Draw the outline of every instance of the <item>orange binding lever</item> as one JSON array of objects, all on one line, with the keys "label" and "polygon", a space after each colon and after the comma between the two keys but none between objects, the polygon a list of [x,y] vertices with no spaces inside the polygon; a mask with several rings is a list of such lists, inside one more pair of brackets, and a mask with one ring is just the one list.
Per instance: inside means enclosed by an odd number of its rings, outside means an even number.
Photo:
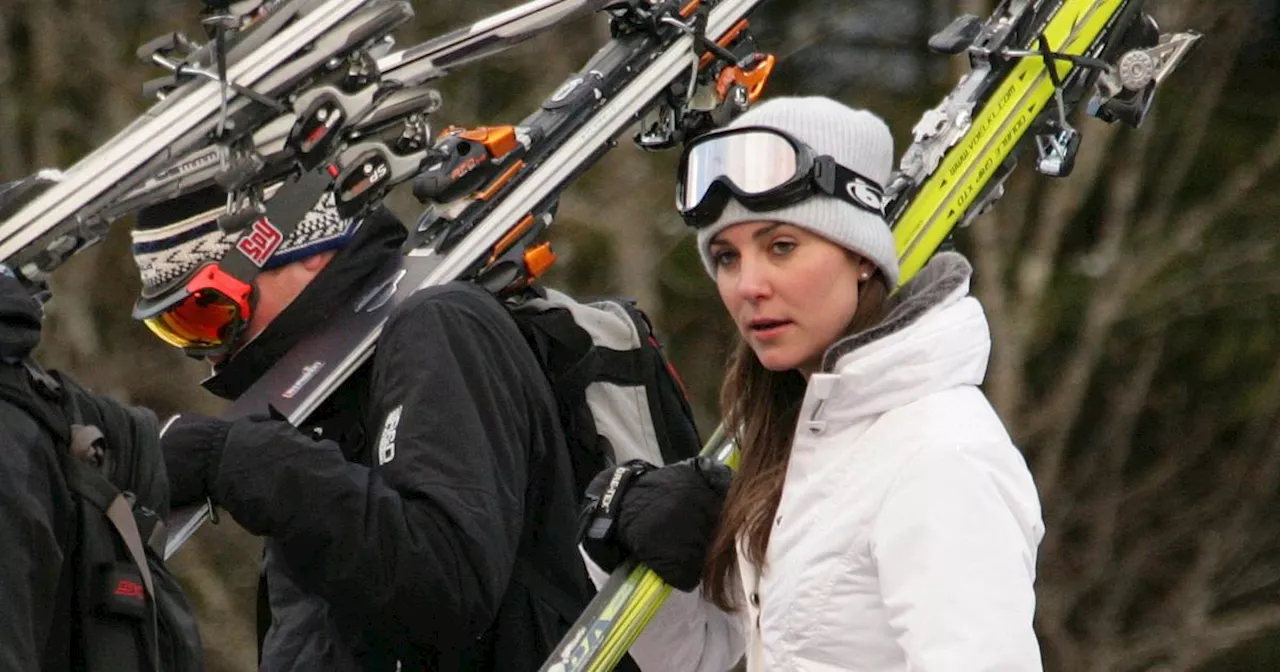
[{"label": "orange binding lever", "polygon": [[526,250],[524,254],[524,260],[528,275],[528,281],[533,282],[546,273],[554,264],[557,258],[549,242],[543,242]]},{"label": "orange binding lever", "polygon": [[729,94],[731,86],[740,85],[746,90],[749,102],[755,103],[763,93],[766,84],[776,64],[776,57],[771,54],[765,54],[752,66],[748,70],[736,65],[725,67],[720,74],[717,80],[716,91],[718,99],[725,100]]}]

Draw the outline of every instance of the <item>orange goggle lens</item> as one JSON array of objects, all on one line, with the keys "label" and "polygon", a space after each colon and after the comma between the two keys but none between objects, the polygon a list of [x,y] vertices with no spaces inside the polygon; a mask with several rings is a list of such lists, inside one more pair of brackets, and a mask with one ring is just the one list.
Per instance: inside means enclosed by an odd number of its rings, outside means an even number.
[{"label": "orange goggle lens", "polygon": [[188,295],[172,306],[142,321],[151,331],[168,344],[185,349],[207,349],[218,348],[231,344],[250,318],[249,298],[251,287],[227,274],[214,264],[202,269],[186,286]]},{"label": "orange goggle lens", "polygon": [[221,346],[234,337],[238,323],[242,322],[239,306],[232,300],[214,291],[204,290],[191,295],[172,308],[144,321],[145,325],[160,338],[171,345],[182,348],[205,348]]}]

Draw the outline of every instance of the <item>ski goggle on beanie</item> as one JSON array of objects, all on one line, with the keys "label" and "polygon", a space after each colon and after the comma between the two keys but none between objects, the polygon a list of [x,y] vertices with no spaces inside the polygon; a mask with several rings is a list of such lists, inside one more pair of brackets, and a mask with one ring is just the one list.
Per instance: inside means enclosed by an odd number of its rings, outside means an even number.
[{"label": "ski goggle on beanie", "polygon": [[880,184],[838,163],[830,155],[822,155],[790,134],[775,128],[750,126],[717,131],[701,136],[686,148],[681,159],[677,197],[677,206],[686,223],[695,228],[701,228],[716,222],[731,198],[755,212],[770,212],[805,200],[816,194],[832,196],[870,213],[883,216],[884,190]]},{"label": "ski goggle on beanie", "polygon": [[688,225],[697,231],[697,245],[706,271],[714,278],[717,272],[710,256],[710,242],[723,230],[738,223],[775,220],[806,229],[872,262],[893,289],[899,276],[896,246],[885,216],[885,186],[893,171],[893,136],[884,121],[869,111],[855,109],[825,97],[780,97],[757,104],[724,129],[700,136],[687,145],[680,158],[676,199],[678,210]]},{"label": "ski goggle on beanie", "polygon": [[[216,221],[225,208],[225,194],[217,187],[140,211],[133,232],[133,256],[142,276],[143,288],[132,315],[144,323],[158,338],[196,358],[228,354],[235,348],[252,318],[257,298],[255,284],[257,274],[330,249],[343,247],[356,230],[356,221],[338,215],[331,191],[323,191],[317,202],[313,191],[285,193],[283,186],[268,203],[268,215],[257,219],[241,231],[225,232]],[[281,204],[276,198],[296,201]]]}]

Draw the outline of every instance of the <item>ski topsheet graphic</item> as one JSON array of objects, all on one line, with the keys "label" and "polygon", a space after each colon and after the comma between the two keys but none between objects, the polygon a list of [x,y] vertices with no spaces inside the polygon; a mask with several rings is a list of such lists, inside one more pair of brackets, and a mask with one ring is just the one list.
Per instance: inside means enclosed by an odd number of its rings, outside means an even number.
[{"label": "ski topsheet graphic", "polygon": [[[420,242],[385,273],[385,281],[355,306],[300,342],[233,404],[225,417],[241,417],[270,407],[299,425],[371,355],[388,314],[413,291],[461,278],[470,278],[497,292],[532,281],[553,259],[548,247],[535,241],[551,222],[560,192],[598,160],[627,128],[640,121],[639,144],[650,149],[674,146],[688,136],[725,122],[760,96],[774,59],[756,52],[743,18],[762,0],[690,0],[679,2],[606,2],[613,37],[586,65],[551,94],[536,112],[514,126],[472,129],[448,129],[432,148],[429,163],[416,171],[415,194],[431,205],[410,235]],[[212,513],[208,506],[172,515],[166,557],[179,548]],[[517,15],[515,10],[477,24],[510,28],[502,39],[512,42],[520,38],[519,26],[500,19]],[[438,38],[449,42],[462,37],[482,47],[493,40],[474,28]],[[404,60],[430,51],[429,44],[405,50]],[[339,175],[336,192],[342,201],[344,182]],[[544,11],[560,3],[537,2]]]},{"label": "ski topsheet graphic", "polygon": [[[1161,35],[1153,19],[1142,12],[1142,0],[1004,0],[986,22],[970,14],[959,18],[929,41],[932,49],[945,54],[967,54],[972,68],[941,103],[923,115],[889,185],[886,213],[895,234],[903,284],[919,271],[958,225],[966,224],[995,203],[1022,147],[1035,147],[1037,171],[1055,177],[1069,175],[1082,137],[1067,118],[1083,95],[1097,85],[1087,111],[1103,120],[1138,127],[1149,110],[1157,86],[1181,61],[1201,36],[1193,32]],[[541,669],[548,672],[612,670],[660,608],[671,591],[649,568],[626,560],[612,575]],[[734,466],[737,456],[735,447],[720,426],[702,452]]]}]

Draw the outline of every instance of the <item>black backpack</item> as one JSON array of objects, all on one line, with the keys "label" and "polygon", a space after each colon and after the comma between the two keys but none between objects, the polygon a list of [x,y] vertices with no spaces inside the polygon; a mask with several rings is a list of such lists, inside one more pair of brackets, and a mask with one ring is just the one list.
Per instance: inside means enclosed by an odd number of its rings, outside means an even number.
[{"label": "black backpack", "polygon": [[168,495],[155,417],[149,412],[94,398],[66,378],[46,372],[29,360],[16,363],[0,363],[0,398],[31,415],[52,436],[76,515],[70,544],[64,550],[63,582],[70,582],[70,623],[54,623],[54,627],[70,630],[70,668],[87,672],[199,672],[205,667],[195,619],[178,583],[163,563],[164,517],[168,511]]},{"label": "black backpack", "polygon": [[636,458],[658,465],[668,464],[696,456],[702,447],[686,392],[673,366],[663,353],[662,344],[648,317],[631,301],[614,297],[580,302],[554,289],[535,288],[506,304],[545,371],[553,389],[573,464],[579,497],[592,479],[601,470]]},{"label": "black backpack", "polygon": [[[696,456],[702,447],[686,391],[674,367],[664,355],[661,339],[647,316],[630,299],[606,298],[583,302],[552,289],[534,287],[506,300],[506,306],[547,376],[552,387],[573,468],[576,491],[580,501],[590,481],[603,469],[637,458],[656,465],[668,464]],[[583,606],[544,579],[532,565],[517,559],[514,575],[555,609],[572,625]],[[619,663],[616,670],[639,670],[628,654]]]}]

